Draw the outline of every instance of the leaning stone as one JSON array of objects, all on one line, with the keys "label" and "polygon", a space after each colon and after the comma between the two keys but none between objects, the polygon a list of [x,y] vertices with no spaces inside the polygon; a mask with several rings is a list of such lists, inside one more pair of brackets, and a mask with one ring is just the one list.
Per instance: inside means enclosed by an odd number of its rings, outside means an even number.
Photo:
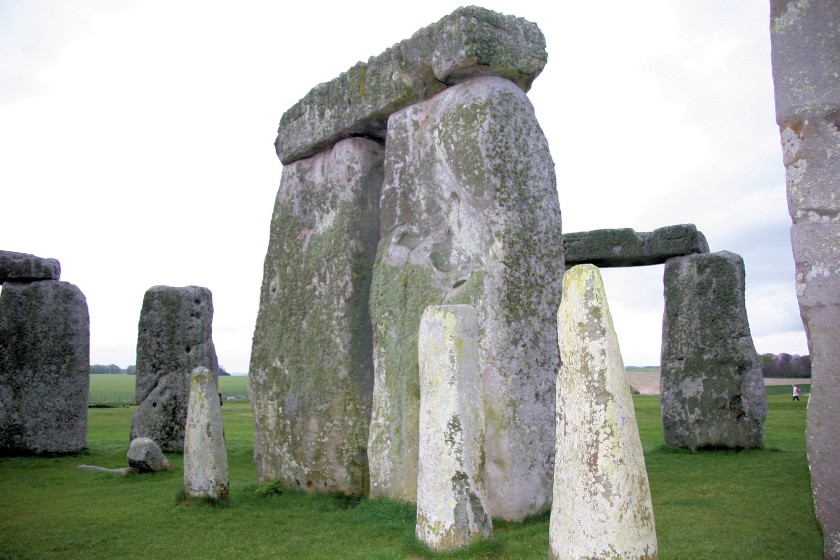
[{"label": "leaning stone", "polygon": [[636,232],[630,228],[596,230],[563,234],[563,239],[566,265],[570,266],[578,264],[593,264],[600,267],[626,267],[662,264],[669,258],[697,253],[709,253],[709,247],[703,234],[692,224],[684,224],[664,227],[650,232]]},{"label": "leaning stone", "polygon": [[447,87],[477,76],[499,76],[512,80],[526,91],[545,66],[547,58],[544,36],[535,24],[520,18],[500,14],[476,6],[460,8],[365,63],[361,62],[331,81],[317,86],[282,116],[275,145],[277,154],[284,165],[325,150],[339,140],[353,136],[361,136],[384,139],[388,117],[394,112],[435,95]]},{"label": "leaning stone", "polygon": [[213,310],[212,295],[209,289],[197,286],[179,287],[156,286],[149,289],[145,294],[139,322],[136,363],[136,396],[138,407],[133,417],[130,438],[146,437],[156,441],[165,452],[183,452],[184,436],[191,372],[195,367],[202,366],[218,373],[218,363],[212,338],[212,326]]},{"label": "leaning stone", "polygon": [[776,120],[779,125],[786,176],[788,204],[793,223],[791,231],[793,253],[796,269],[796,289],[801,314],[808,340],[812,365],[812,388],[807,417],[807,444],[815,511],[823,531],[825,559],[840,559],[840,468],[840,436],[836,428],[840,423],[840,343],[837,338],[840,327],[840,197],[840,69],[840,4],[834,0],[785,1],[771,0],[771,47],[776,106]]},{"label": "leaning stone", "polygon": [[371,291],[375,373],[374,396],[369,447],[371,495],[414,501],[417,489],[419,386],[417,354],[417,337],[421,315],[428,304],[473,304],[481,330],[479,336],[480,359],[488,421],[486,446],[488,503],[491,515],[514,520],[545,510],[550,505],[553,458],[554,377],[559,366],[555,317],[560,298],[563,261],[560,212],[552,159],[531,105],[522,90],[508,80],[493,77],[470,80],[393,115],[389,122],[381,212],[381,238]]},{"label": "leaning stone", "polygon": [[478,328],[473,308],[467,305],[429,306],[423,314],[420,325],[418,346],[420,387],[419,452],[416,537],[435,551],[451,551],[465,547],[481,539],[489,539],[492,535],[492,521],[486,507],[484,461],[484,409],[478,351]]},{"label": "leaning stone", "polygon": [[553,500],[549,532],[550,558],[554,560],[615,559],[654,559],[658,557],[654,518],[647,474],[630,389],[625,377],[624,366],[600,274],[593,265],[580,265],[567,270],[564,277],[563,297],[557,316],[562,365],[557,376],[556,404],[557,408],[556,459]]},{"label": "leaning stone", "polygon": [[379,234],[379,208],[384,148],[371,140],[356,138],[341,141],[326,152],[285,166],[274,211],[251,357],[249,381],[255,418],[255,459],[260,482],[279,481],[282,485],[318,491],[361,495],[367,492],[368,467],[366,453],[373,386],[372,338],[368,309],[371,275]]},{"label": "leaning stone", "polygon": [[198,367],[192,373],[184,452],[184,476],[185,496],[187,500],[197,497],[208,497],[216,500],[227,501],[229,496],[229,477],[227,456],[218,387],[218,374],[204,367]]},{"label": "leaning stone", "polygon": [[84,449],[86,444],[89,373],[90,332],[88,307],[83,293],[74,284],[49,280],[27,283],[5,282],[0,293],[0,453],[43,454],[75,453]]},{"label": "leaning stone", "polygon": [[130,444],[126,457],[130,467],[141,473],[157,472],[169,470],[173,467],[166,457],[165,457],[157,443],[148,438],[141,437],[133,439]]},{"label": "leaning stone", "polygon": [[0,284],[11,281],[24,283],[42,280],[60,280],[60,264],[58,260],[49,258],[43,258],[28,254],[0,250]]},{"label": "leaning stone", "polygon": [[744,299],[744,264],[740,256],[726,251],[673,258],[666,262],[664,275],[665,297],[661,367],[661,408],[665,440],[667,445],[694,450],[706,447],[743,448],[761,447],[763,443],[763,430],[767,407],[764,386],[758,356],[751,337]]}]

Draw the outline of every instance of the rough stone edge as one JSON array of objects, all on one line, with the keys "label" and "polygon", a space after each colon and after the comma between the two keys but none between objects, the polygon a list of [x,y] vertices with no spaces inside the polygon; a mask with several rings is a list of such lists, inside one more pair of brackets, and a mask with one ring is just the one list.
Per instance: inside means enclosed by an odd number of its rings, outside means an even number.
[{"label": "rough stone edge", "polygon": [[[637,232],[631,228],[605,229],[567,233],[563,234],[564,253],[567,266],[583,264],[592,264],[602,268],[644,266],[662,264],[670,258],[692,254],[709,252],[709,247],[704,235],[692,224],[679,224],[659,228],[649,232]],[[599,238],[613,241],[613,245],[609,253],[598,249]]]},{"label": "rough stone edge", "polygon": [[39,257],[31,254],[0,250],[0,284],[8,281],[21,282],[30,282],[44,280],[60,280],[61,269],[60,262],[56,259]]}]

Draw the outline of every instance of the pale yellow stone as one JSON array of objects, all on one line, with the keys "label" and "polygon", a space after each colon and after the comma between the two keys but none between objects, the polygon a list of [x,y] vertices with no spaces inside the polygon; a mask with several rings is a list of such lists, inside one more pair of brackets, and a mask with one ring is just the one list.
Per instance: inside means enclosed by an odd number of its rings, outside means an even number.
[{"label": "pale yellow stone", "polygon": [[186,498],[207,497],[212,499],[226,501],[229,495],[229,477],[227,455],[224,436],[217,374],[204,367],[197,367],[192,373],[189,403],[186,424],[184,450],[184,482]]}]

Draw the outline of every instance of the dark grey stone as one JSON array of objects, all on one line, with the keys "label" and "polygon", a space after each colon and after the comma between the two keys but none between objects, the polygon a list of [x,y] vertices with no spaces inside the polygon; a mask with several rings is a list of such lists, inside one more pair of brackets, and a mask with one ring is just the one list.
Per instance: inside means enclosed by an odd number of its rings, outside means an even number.
[{"label": "dark grey stone", "polygon": [[766,398],[758,356],[751,337],[744,301],[744,265],[740,256],[727,252],[697,254],[669,259],[665,265],[665,304],[661,366],[661,408],[665,440],[668,445],[694,450],[706,447],[741,448],[761,447],[763,443],[763,427],[766,414]]},{"label": "dark grey stone", "polygon": [[136,438],[131,441],[126,457],[130,467],[141,473],[146,473],[170,470],[172,466],[170,462],[165,456],[158,445],[152,440],[148,438]]},{"label": "dark grey stone", "polygon": [[29,283],[5,282],[0,293],[0,453],[41,454],[74,453],[84,449],[86,442],[90,344],[88,307],[84,295],[74,284],[50,280],[43,280]]},{"label": "dark grey stone", "polygon": [[776,106],[776,120],[779,125],[786,176],[788,204],[793,223],[791,230],[792,246],[796,270],[796,291],[808,341],[812,366],[812,390],[808,405],[807,426],[807,445],[816,515],[823,530],[825,559],[840,559],[840,468],[840,434],[837,429],[840,422],[840,302],[840,156],[840,4],[835,0],[771,0],[771,47]]},{"label": "dark grey stone", "polygon": [[40,280],[60,280],[60,262],[55,259],[38,257],[30,254],[0,250],[0,284],[7,282],[30,282]]},{"label": "dark grey stone", "polygon": [[360,495],[366,492],[368,473],[366,453],[373,387],[372,337],[368,306],[372,270],[379,236],[379,199],[383,176],[384,147],[368,139],[354,138],[341,141],[327,151],[285,166],[274,210],[252,349],[249,382],[255,419],[255,460],[260,482],[279,481],[285,485],[319,491]]},{"label": "dark grey stone", "polygon": [[282,116],[275,145],[277,154],[284,165],[320,152],[339,140],[353,136],[361,136],[384,139],[389,115],[412,104],[429,98],[449,86],[477,76],[498,76],[512,80],[526,91],[545,66],[547,59],[544,36],[536,25],[521,18],[499,14],[483,8],[473,6],[459,8],[451,14],[415,33],[412,37],[393,46],[365,63],[361,62],[331,81],[317,86]]},{"label": "dark grey stone", "polygon": [[136,397],[138,408],[132,420],[131,439],[146,437],[156,441],[165,452],[183,452],[184,434],[188,404],[191,373],[194,368],[203,366],[218,374],[218,363],[212,338],[212,326],[213,310],[212,295],[209,289],[197,286],[179,287],[156,286],[149,289],[145,294],[139,322],[136,363]]},{"label": "dark grey stone", "polygon": [[709,247],[703,234],[692,224],[665,226],[650,232],[636,232],[632,229],[607,229],[567,233],[563,237],[566,266],[581,264],[593,264],[599,267],[626,267],[662,264],[669,258],[696,253],[709,253]]}]

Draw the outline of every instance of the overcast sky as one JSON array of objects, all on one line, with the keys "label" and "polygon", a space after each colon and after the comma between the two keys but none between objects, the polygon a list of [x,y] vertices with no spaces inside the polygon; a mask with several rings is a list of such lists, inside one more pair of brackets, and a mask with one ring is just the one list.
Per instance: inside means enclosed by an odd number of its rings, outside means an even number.
[{"label": "overcast sky", "polygon": [[[134,364],[138,319],[144,293],[151,285],[208,286],[215,300],[214,339],[220,363],[230,372],[247,372],[273,204],[282,169],[272,147],[280,115],[311,89],[457,9],[459,2],[315,2],[131,0],[0,0],[0,248],[60,259],[63,279],[79,286],[87,297],[91,319],[91,362]],[[555,160],[564,232],[629,226],[641,232],[672,224],[693,222],[706,235],[712,251],[728,250],[744,256],[747,274],[746,300],[754,341],[759,352],[808,353],[795,297],[783,168],[774,111],[770,60],[768,0],[668,0],[583,2],[485,1],[482,6],[537,22],[547,39],[548,65],[529,93]],[[662,318],[662,266],[603,271],[626,365],[659,364]]]}]

